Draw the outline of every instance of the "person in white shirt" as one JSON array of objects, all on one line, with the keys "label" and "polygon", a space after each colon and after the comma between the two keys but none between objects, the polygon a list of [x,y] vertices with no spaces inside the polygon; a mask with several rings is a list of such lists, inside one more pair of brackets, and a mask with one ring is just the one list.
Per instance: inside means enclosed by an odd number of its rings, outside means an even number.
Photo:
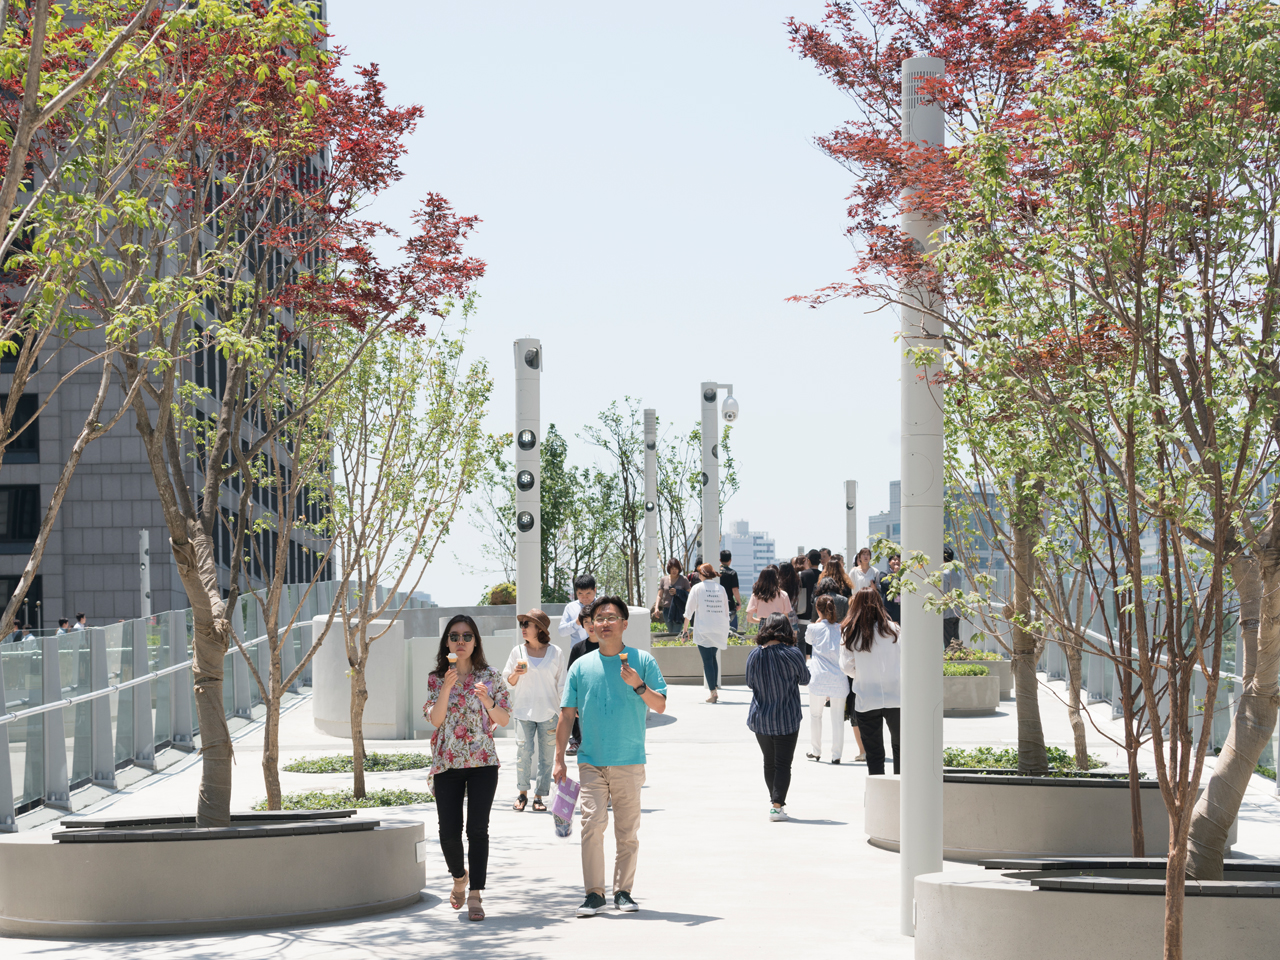
[{"label": "person in white shirt", "polygon": [[583,609],[595,599],[597,591],[597,585],[594,577],[589,574],[583,574],[574,579],[575,600],[566,605],[558,626],[559,636],[568,641],[570,648],[576,643],[590,640],[589,634],[578,620]]},{"label": "person in white shirt", "polygon": [[[818,620],[809,626],[807,633],[813,654],[808,663],[810,678],[808,687],[811,731],[811,751],[805,755],[816,762],[821,759],[823,714],[825,708],[831,707],[831,764],[841,764],[844,739],[844,726],[843,717],[850,681],[841,666],[841,641],[840,628],[836,620],[836,603],[833,596],[824,594],[815,601]],[[859,739],[859,754],[854,760],[865,760]]]},{"label": "person in white shirt", "polygon": [[851,573],[854,592],[859,591],[868,586],[876,586],[878,582],[879,571],[871,567],[871,552],[869,548],[863,547],[858,553],[855,559],[855,565]]},{"label": "person in white shirt", "polygon": [[538,754],[538,768],[533,809],[539,813],[547,810],[542,798],[549,794],[554,758],[556,729],[567,668],[567,659],[561,650],[549,641],[550,618],[539,608],[517,616],[523,641],[512,650],[503,673],[511,692],[512,717],[518,725],[517,780],[519,794],[512,808],[522,812],[527,805],[535,748]]},{"label": "person in white shirt", "polygon": [[74,630],[82,630],[86,629],[86,615],[82,612],[78,612],[76,615],[76,621],[72,628]]},{"label": "person in white shirt", "polygon": [[59,618],[57,631],[55,635],[60,636],[67,634],[69,630],[68,626],[69,622],[67,618]]},{"label": "person in white shirt", "polygon": [[702,579],[691,588],[684,612],[684,635],[690,635],[690,620],[692,620],[692,637],[701,654],[709,695],[706,702],[715,704],[718,700],[719,670],[718,656],[720,651],[727,648],[730,623],[728,596],[720,583],[715,569],[710,563],[704,563],[696,569]]},{"label": "person in white shirt", "polygon": [[858,590],[852,599],[848,615],[842,624],[842,644],[840,650],[840,666],[853,679],[852,688],[855,695],[855,712],[863,743],[869,775],[883,775],[885,771],[885,753],[883,737],[883,724],[889,727],[893,753],[893,773],[900,773],[900,751],[899,728],[901,697],[901,649],[899,627],[888,616],[877,588],[872,586]]}]

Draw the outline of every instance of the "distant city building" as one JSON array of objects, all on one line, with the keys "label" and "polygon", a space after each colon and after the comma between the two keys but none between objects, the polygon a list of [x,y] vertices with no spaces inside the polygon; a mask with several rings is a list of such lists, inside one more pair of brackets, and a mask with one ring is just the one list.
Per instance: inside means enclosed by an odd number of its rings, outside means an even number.
[{"label": "distant city building", "polygon": [[[1006,569],[1006,563],[1002,552],[992,544],[994,529],[986,518],[972,515],[961,527],[967,530],[965,548],[962,552],[970,568],[979,572]],[[896,543],[901,543],[901,481],[890,481],[890,510],[868,517],[868,544],[872,544],[882,536]],[[944,516],[945,537],[949,543],[954,543],[956,534],[952,513],[949,509]],[[994,493],[987,493],[987,500],[995,507]],[[983,495],[976,489],[972,495],[974,500],[980,499]],[[880,560],[876,565],[881,569],[886,569],[886,561]]]},{"label": "distant city building", "polygon": [[770,564],[775,563],[775,541],[769,537],[768,532],[752,531],[748,522],[743,520],[729,524],[729,530],[722,536],[722,548],[730,551],[733,555],[732,566],[739,576],[740,588],[745,594],[755,581],[760,571]]}]

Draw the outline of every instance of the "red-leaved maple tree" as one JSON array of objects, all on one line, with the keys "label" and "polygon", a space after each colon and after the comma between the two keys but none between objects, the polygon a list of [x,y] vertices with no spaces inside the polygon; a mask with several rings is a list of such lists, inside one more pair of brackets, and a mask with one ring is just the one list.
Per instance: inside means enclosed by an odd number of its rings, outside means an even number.
[{"label": "red-leaved maple tree", "polygon": [[[290,376],[307,366],[335,324],[360,332],[351,360],[386,330],[423,334],[484,272],[483,262],[465,255],[461,246],[477,219],[456,215],[442,196],[425,194],[406,237],[364,214],[369,201],[399,179],[406,138],[423,116],[422,108],[388,105],[376,67],[362,68],[353,82],[342,78],[340,50],[329,50],[323,26],[293,4],[200,4],[200,14],[170,25],[160,65],[133,105],[133,116],[149,118],[137,161],[114,186],[134,199],[135,216],[111,233],[104,252],[116,268],[110,276],[93,270],[83,294],[87,310],[122,317],[116,375],[129,401],[155,482],[178,573],[193,610],[195,691],[204,762],[197,821],[209,826],[229,823],[231,745],[222,703],[223,663],[232,638],[231,614],[254,566],[264,563],[262,512],[253,507],[255,483],[295,440],[304,423],[342,382],[345,366],[324,379]],[[272,634],[270,683],[264,681],[269,746],[278,723],[279,699],[307,661],[281,676],[280,636]],[[395,263],[383,259],[390,247],[400,248]]]}]

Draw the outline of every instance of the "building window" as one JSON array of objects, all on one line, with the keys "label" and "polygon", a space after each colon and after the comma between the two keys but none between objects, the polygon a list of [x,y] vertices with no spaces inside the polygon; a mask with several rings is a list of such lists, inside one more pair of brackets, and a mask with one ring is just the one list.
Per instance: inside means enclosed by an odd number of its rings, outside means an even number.
[{"label": "building window", "polygon": [[[39,463],[39,419],[32,420],[39,406],[38,394],[23,394],[18,400],[10,429],[19,429],[31,419],[31,425],[11,439],[4,452],[3,463]],[[0,405],[7,405],[9,396],[4,394],[0,396]]]},{"label": "building window", "polygon": [[[38,485],[0,486],[0,552],[28,552],[37,537],[41,521],[40,490]],[[3,548],[17,544],[22,545],[20,550],[7,550]]]}]

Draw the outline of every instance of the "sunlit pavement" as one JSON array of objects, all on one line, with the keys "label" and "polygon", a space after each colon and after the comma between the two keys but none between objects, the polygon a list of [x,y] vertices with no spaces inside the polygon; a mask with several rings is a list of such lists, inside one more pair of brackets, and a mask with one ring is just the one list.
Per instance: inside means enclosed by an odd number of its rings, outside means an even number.
[{"label": "sunlit pavement", "polygon": [[[423,901],[411,908],[359,921],[216,936],[95,941],[2,940],[4,957],[144,960],[164,958],[467,958],[640,956],[685,957],[826,955],[833,947],[854,949],[860,959],[912,957],[912,940],[898,933],[898,856],[867,845],[862,828],[865,766],[851,763],[855,751],[848,735],[843,765],[807,761],[808,719],[806,711],[788,807],[792,821],[770,823],[757,743],[744,725],[750,691],[726,687],[718,705],[707,705],[700,687],[671,687],[668,714],[651,717],[639,869],[634,894],[642,911],[577,919],[573,911],[583,897],[577,837],[556,839],[549,814],[514,813],[515,741],[498,740],[503,776],[491,824],[492,846],[485,923],[470,923],[447,905],[448,879],[438,848],[430,850]],[[194,812],[199,761],[192,759],[150,778],[91,811],[96,815]],[[1280,856],[1280,805],[1256,788],[1243,813],[1239,850],[1254,856]],[[282,759],[343,750],[344,742],[314,731],[306,696],[292,703],[282,719]],[[1016,743],[1014,705],[1004,702],[999,716],[945,721],[948,744]],[[233,806],[244,810],[262,797],[259,724],[238,735]],[[1068,747],[1071,733],[1063,707],[1043,688],[1047,740]],[[344,775],[283,774],[285,792],[349,783]],[[426,787],[421,772],[370,775],[370,786]],[[423,818],[430,842],[437,835],[434,810],[429,806],[370,812],[376,815]],[[250,840],[246,844],[245,871],[285,868],[281,883],[306,883],[306,876],[289,877],[286,865],[254,862]],[[1116,751],[1090,729],[1091,749],[1111,761]],[[380,742],[370,750],[426,749],[426,743]],[[1110,708],[1094,707],[1105,730]]]}]

